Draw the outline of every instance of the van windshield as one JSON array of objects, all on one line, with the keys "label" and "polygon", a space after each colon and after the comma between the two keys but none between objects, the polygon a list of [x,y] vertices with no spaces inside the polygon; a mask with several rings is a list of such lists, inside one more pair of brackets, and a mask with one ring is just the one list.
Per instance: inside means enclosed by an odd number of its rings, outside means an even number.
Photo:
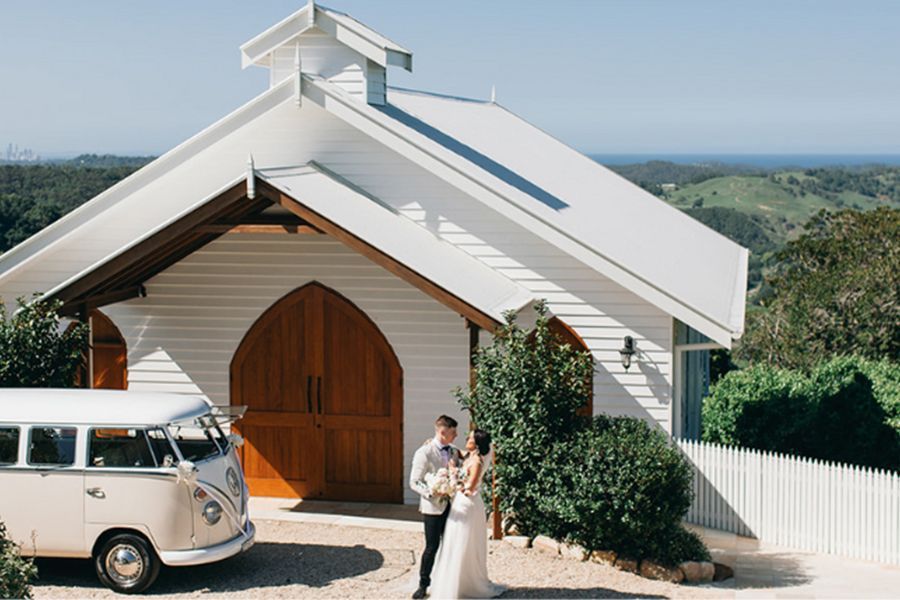
[{"label": "van windshield", "polygon": [[193,462],[197,462],[211,458],[227,451],[227,439],[211,416],[204,416],[187,423],[176,423],[169,426],[170,434],[175,441],[184,459]]}]

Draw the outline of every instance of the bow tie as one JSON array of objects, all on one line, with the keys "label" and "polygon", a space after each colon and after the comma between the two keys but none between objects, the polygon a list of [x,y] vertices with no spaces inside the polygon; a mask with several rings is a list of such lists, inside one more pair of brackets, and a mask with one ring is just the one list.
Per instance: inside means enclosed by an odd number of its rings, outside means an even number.
[{"label": "bow tie", "polygon": [[446,445],[448,446],[441,446],[440,449],[443,452],[449,452],[451,447],[452,446]]}]

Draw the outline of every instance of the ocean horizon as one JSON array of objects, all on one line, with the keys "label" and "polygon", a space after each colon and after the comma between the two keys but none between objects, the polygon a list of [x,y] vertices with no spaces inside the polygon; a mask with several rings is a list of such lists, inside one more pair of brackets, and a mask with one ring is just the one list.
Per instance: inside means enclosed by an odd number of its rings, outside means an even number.
[{"label": "ocean horizon", "polygon": [[900,154],[726,154],[704,153],[662,153],[658,154],[646,153],[588,153],[589,157],[603,165],[619,165],[643,163],[651,161],[665,161],[678,164],[693,165],[711,164],[716,163],[770,169],[795,167],[802,168],[810,168],[844,166],[853,167],[868,165],[877,165],[900,166]]}]

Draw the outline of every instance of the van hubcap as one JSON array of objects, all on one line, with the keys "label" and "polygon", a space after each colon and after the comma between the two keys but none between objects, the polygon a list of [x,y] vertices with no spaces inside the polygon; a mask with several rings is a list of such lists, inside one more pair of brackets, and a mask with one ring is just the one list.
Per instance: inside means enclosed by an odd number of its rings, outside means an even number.
[{"label": "van hubcap", "polygon": [[127,544],[117,544],[107,555],[106,563],[108,575],[118,583],[125,585],[133,583],[141,577],[144,569],[144,564],[139,551],[134,546]]}]

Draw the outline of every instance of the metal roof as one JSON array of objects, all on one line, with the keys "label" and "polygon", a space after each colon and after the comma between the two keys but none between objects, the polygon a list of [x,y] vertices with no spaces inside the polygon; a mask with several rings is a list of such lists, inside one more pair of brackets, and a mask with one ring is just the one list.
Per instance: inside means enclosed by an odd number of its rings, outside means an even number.
[{"label": "metal roof", "polygon": [[397,121],[440,143],[445,149],[474,164],[521,193],[509,194],[516,205],[545,217],[558,228],[636,276],[739,335],[743,328],[748,250],[591,159],[578,152],[494,102],[475,102],[439,95],[390,88],[385,112]]},{"label": "metal roof", "polygon": [[211,406],[203,397],[175,394],[132,392],[113,390],[61,389],[25,389],[1,388],[0,393],[0,423],[10,424],[77,425],[164,425],[169,423],[189,421],[210,412]]}]

